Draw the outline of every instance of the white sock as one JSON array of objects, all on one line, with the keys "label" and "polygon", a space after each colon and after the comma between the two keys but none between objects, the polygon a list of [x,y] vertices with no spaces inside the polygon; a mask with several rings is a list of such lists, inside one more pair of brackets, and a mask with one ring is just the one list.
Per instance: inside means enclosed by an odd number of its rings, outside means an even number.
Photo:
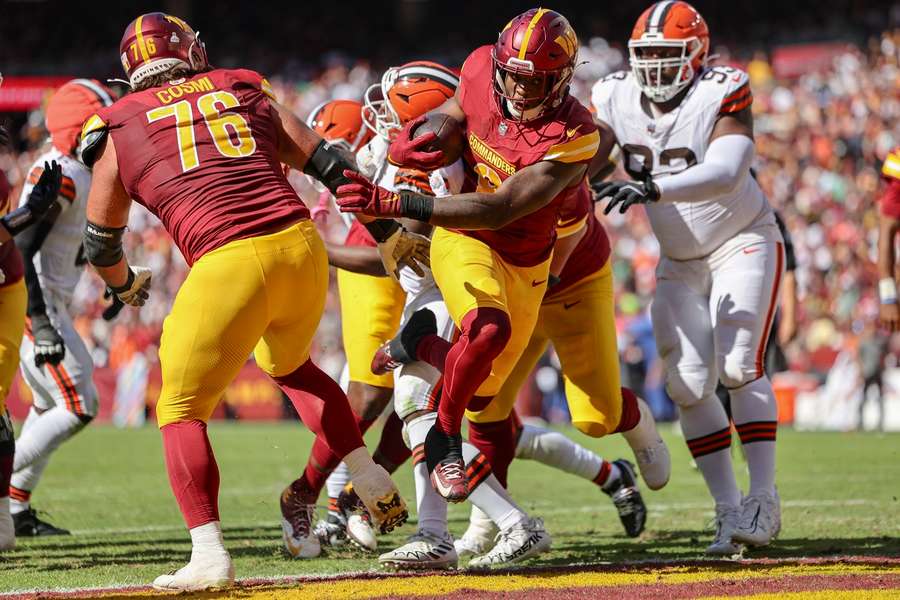
[{"label": "white sock", "polygon": [[[11,477],[11,486],[21,490],[26,490],[30,493],[38,483],[44,471],[49,463],[50,456],[48,455],[40,458],[24,469],[14,473]],[[10,507],[13,514],[26,511],[30,509],[30,500],[19,500],[11,497]]]},{"label": "white sock", "polygon": [[326,488],[330,499],[337,499],[350,479],[350,472],[345,462],[342,462],[331,474],[326,481]]},{"label": "white sock", "polygon": [[490,532],[495,531],[496,525],[484,511],[477,506],[473,504],[471,508],[469,525],[466,533],[472,532],[477,535],[479,533],[485,531]]},{"label": "white sock", "polygon": [[225,553],[224,541],[219,521],[213,521],[203,525],[190,529],[190,533],[193,547],[192,552],[192,561],[194,552],[202,551],[206,552],[219,550]]},{"label": "white sock", "polygon": [[601,485],[601,488],[606,491],[610,491],[616,487],[621,477],[621,469],[615,464],[609,463],[609,472],[605,480]]},{"label": "white sock", "polygon": [[[55,407],[38,415],[33,420],[30,413],[28,421],[32,421],[22,432],[16,442],[16,451],[14,461],[14,473],[22,470],[40,458],[48,456],[74,433],[83,428],[84,424],[79,417],[63,407]],[[25,486],[26,490],[34,487]]]},{"label": "white sock", "polygon": [[[695,461],[705,480],[708,488],[717,505],[721,504],[739,506],[741,499],[741,494],[737,486],[732,463],[729,443],[720,449],[700,456],[695,456]],[[714,394],[702,402],[689,407],[680,407],[681,425],[686,440],[690,449],[692,442],[700,445],[707,436],[714,436],[718,432],[728,430],[728,435],[722,434],[718,439],[730,439],[730,423],[723,407]]]},{"label": "white sock", "polygon": [[[511,527],[528,518],[528,515],[517,506],[506,490],[499,482],[492,473],[470,492],[469,499],[472,503],[483,511],[497,526],[503,532]],[[480,453],[476,447],[467,442],[463,442],[463,457],[467,467]]]},{"label": "white sock", "polygon": [[522,429],[516,449],[516,458],[530,459],[589,480],[594,480],[600,472],[604,462],[603,458],[560,433],[526,423]]},{"label": "white sock", "polygon": [[775,494],[775,457],[776,453],[775,430],[777,422],[777,406],[771,382],[764,376],[735,390],[729,390],[733,419],[744,449],[750,475],[750,494],[764,493]]},{"label": "white sock", "polygon": [[406,428],[409,439],[409,443],[413,450],[413,456],[414,464],[413,468],[416,493],[416,499],[418,526],[419,531],[425,530],[439,534],[449,534],[447,522],[448,503],[436,493],[431,483],[424,456],[417,458],[416,448],[423,445],[428,432],[436,421],[437,413],[430,413],[416,418],[407,423]]}]

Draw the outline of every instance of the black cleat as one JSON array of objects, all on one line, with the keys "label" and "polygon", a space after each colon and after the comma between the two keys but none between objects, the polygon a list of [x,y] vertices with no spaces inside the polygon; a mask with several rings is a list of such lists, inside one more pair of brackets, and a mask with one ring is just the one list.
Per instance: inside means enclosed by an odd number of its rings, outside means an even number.
[{"label": "black cleat", "polygon": [[370,367],[372,372],[379,375],[384,374],[402,365],[418,361],[416,351],[419,343],[423,337],[433,334],[437,335],[437,326],[435,314],[428,309],[423,308],[413,314],[394,338],[383,345],[377,350]]},{"label": "black cleat", "polygon": [[624,459],[618,459],[611,463],[618,467],[621,474],[616,486],[610,490],[604,490],[611,498],[617,510],[621,522],[628,537],[638,537],[644,530],[647,516],[647,510],[637,484],[637,477],[632,464]]},{"label": "black cleat", "polygon": [[35,510],[30,508],[24,511],[12,514],[15,530],[16,537],[30,537],[43,536],[70,535],[70,531],[57,527],[38,518]]}]

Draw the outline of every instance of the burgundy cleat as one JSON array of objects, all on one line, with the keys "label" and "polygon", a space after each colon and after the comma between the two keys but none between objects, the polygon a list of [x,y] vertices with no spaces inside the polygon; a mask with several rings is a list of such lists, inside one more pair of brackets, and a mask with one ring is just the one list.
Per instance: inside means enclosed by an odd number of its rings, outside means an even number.
[{"label": "burgundy cleat", "polygon": [[462,438],[460,434],[451,435],[443,432],[435,426],[428,432],[424,446],[426,464],[430,474],[431,483],[438,494],[450,502],[461,502],[467,499],[469,492],[469,484],[464,460],[462,454]]}]

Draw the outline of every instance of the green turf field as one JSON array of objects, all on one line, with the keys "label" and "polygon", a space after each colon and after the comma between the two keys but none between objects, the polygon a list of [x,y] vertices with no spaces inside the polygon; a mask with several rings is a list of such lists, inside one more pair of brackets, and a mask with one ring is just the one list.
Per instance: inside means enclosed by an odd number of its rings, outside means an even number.
[{"label": "green turf field", "polygon": [[[32,502],[55,524],[72,529],[73,537],[20,540],[16,551],[0,556],[0,591],[149,583],[157,575],[183,565],[189,555],[189,541],[166,479],[158,431],[151,427],[129,432],[94,425],[60,448]],[[783,528],[780,541],[769,549],[752,552],[753,557],[821,557],[839,555],[900,556],[900,435],[783,432],[779,432],[779,486],[783,502]],[[713,514],[700,474],[693,469],[683,442],[668,429],[664,430],[673,458],[673,478],[663,492],[644,492],[650,511],[646,534],[636,541],[624,537],[610,501],[588,482],[524,460],[514,463],[510,478],[512,495],[529,511],[544,518],[554,539],[553,551],[533,562],[541,566],[607,561],[698,559],[711,534],[705,529]],[[312,438],[300,425],[216,424],[209,428],[222,473],[221,512],[227,544],[234,558],[238,577],[337,573],[378,568],[375,558],[346,550],[308,561],[289,561],[281,551],[278,499],[282,487],[302,469]],[[608,457],[630,456],[622,439],[592,440],[572,431],[575,438]],[[462,534],[468,507],[451,505],[451,531]],[[410,470],[403,467],[397,479],[408,502],[414,503]],[[414,529],[409,525],[382,539],[380,549],[389,550]]]}]

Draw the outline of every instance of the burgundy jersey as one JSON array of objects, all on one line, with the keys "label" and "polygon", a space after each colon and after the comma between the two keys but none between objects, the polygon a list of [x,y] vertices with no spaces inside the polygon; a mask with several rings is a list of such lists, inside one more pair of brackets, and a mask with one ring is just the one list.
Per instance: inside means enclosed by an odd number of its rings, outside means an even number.
[{"label": "burgundy jersey", "polygon": [[[469,56],[463,66],[457,96],[466,117],[466,135],[468,144],[463,156],[466,164],[466,179],[462,192],[493,192],[510,176],[522,169],[543,160],[571,163],[589,163],[599,147],[599,133],[587,108],[570,96],[549,116],[526,122],[519,122],[506,119],[495,96],[491,46],[481,46]],[[495,231],[477,230],[460,232],[484,242],[509,263],[518,266],[534,266],[548,259],[551,255],[560,208],[570,195],[579,194],[581,182],[562,191],[546,206]]]},{"label": "burgundy jersey", "polygon": [[269,100],[273,95],[267,81],[258,73],[248,70],[217,69],[126,96],[87,120],[83,135],[105,127],[113,138],[117,153],[120,178],[130,196],[158,216],[188,262],[192,264],[204,254],[231,241],[275,231],[310,215],[287,180],[277,154],[277,130]]},{"label": "burgundy jersey", "polygon": [[897,219],[900,219],[900,145],[889,153],[884,162],[881,170],[884,181],[884,189],[881,195],[880,202],[880,208],[883,215]]},{"label": "burgundy jersey", "polygon": [[560,229],[576,225],[581,222],[585,223],[586,232],[570,255],[560,275],[560,281],[547,291],[545,298],[550,298],[590,275],[599,271],[607,262],[611,253],[610,240],[604,228],[594,214],[594,203],[588,186],[585,182],[571,202],[564,205],[561,211],[559,225]]},{"label": "burgundy jersey", "polygon": [[[24,271],[24,265],[22,257],[14,242],[10,240],[0,245],[0,287],[4,287],[17,282],[23,277]],[[0,169],[0,217],[11,211],[11,188],[4,172]]]}]

